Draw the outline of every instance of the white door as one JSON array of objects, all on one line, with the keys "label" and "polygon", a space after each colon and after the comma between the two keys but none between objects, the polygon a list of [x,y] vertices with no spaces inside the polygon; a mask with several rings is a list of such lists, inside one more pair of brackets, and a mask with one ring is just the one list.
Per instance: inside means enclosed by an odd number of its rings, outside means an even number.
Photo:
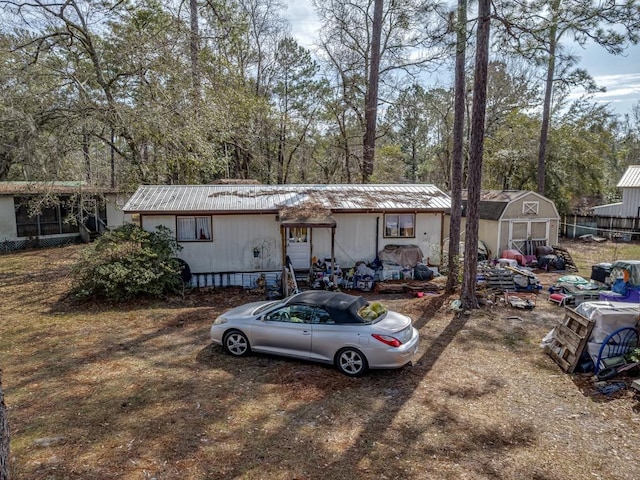
[{"label": "white door", "polygon": [[310,253],[309,230],[308,228],[288,228],[286,233],[287,239],[287,254],[295,270],[309,270],[311,262]]}]

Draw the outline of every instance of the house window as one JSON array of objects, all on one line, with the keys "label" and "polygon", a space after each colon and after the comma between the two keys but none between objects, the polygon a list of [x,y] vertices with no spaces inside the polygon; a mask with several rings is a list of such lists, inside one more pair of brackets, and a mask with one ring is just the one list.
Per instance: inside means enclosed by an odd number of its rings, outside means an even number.
[{"label": "house window", "polygon": [[385,217],[385,225],[384,236],[394,238],[415,238],[415,214],[387,214]]},{"label": "house window", "polygon": [[539,206],[539,202],[523,202],[523,208],[522,213],[525,215],[537,215],[538,213]]},{"label": "house window", "polygon": [[35,237],[49,235],[56,235],[66,233],[77,233],[79,229],[77,224],[68,220],[73,214],[70,204],[70,199],[62,196],[56,204],[41,207],[39,213],[33,214],[30,210],[30,203],[34,200],[26,197],[19,197],[14,199],[17,237]]},{"label": "house window", "polygon": [[193,216],[185,217],[177,217],[177,241],[212,241],[211,228],[211,217],[206,216],[206,217]]}]

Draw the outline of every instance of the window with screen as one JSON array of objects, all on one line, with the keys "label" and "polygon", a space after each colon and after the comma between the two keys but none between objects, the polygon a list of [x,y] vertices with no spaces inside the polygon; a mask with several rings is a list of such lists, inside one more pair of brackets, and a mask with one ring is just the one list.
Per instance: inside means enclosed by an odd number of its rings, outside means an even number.
[{"label": "window with screen", "polygon": [[27,197],[16,197],[14,201],[16,224],[18,237],[34,237],[67,233],[77,233],[79,230],[77,223],[69,220],[73,213],[71,206],[71,200],[67,197],[60,197],[57,203],[51,205],[41,206],[39,211],[35,213],[29,208],[34,199]]}]

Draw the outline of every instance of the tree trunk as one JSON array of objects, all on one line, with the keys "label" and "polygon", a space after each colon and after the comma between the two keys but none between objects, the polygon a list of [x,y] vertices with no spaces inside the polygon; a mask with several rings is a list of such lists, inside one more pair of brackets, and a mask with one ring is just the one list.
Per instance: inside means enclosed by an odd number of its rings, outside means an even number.
[{"label": "tree trunk", "polygon": [[115,171],[115,154],[114,141],[115,141],[113,128],[112,128],[110,139],[110,185],[112,189],[115,189],[116,184]]},{"label": "tree trunk", "polygon": [[537,192],[542,195],[545,195],[546,166],[546,152],[550,119],[551,102],[555,72],[555,68],[557,41],[557,11],[561,0],[555,0],[551,6],[553,19],[549,33],[549,56],[547,64],[547,69],[543,107],[541,129],[539,147],[537,181]]},{"label": "tree trunk", "polygon": [[9,480],[9,462],[10,442],[8,422],[2,387],[2,370],[0,370],[0,480]]},{"label": "tree trunk", "polygon": [[457,36],[456,43],[455,84],[453,139],[453,146],[451,172],[451,205],[448,262],[448,276],[445,290],[449,293],[453,293],[458,282],[459,266],[459,248],[461,224],[463,151],[464,143],[465,86],[466,29],[467,17],[467,0],[458,0]]},{"label": "tree trunk", "polygon": [[286,124],[285,126],[286,118],[281,118],[280,122],[278,146],[277,159],[277,184],[281,184],[285,183],[285,159],[286,137]]},{"label": "tree trunk", "polygon": [[488,62],[489,54],[490,22],[491,5],[490,0],[478,0],[478,19],[472,114],[469,165],[469,180],[467,200],[465,247],[464,257],[465,261],[461,300],[463,308],[468,309],[478,308],[478,303],[476,293],[477,277],[478,241],[478,229],[479,225],[478,210],[481,192],[484,134],[486,107]]},{"label": "tree trunk", "polygon": [[200,48],[199,35],[199,13],[197,0],[190,0],[190,55],[191,65],[193,105],[194,110],[198,108],[198,104],[201,97],[201,86],[199,60],[199,52]]},{"label": "tree trunk", "polygon": [[375,0],[373,16],[371,48],[370,47],[371,57],[365,115],[365,130],[363,146],[363,183],[368,183],[373,171],[375,151],[375,146],[377,115],[378,93],[380,58],[381,54],[380,49],[382,26],[383,0]]},{"label": "tree trunk", "polygon": [[83,157],[85,164],[85,179],[90,186],[92,183],[92,177],[90,156],[90,152],[89,135],[87,132],[86,127],[82,126],[82,149]]}]

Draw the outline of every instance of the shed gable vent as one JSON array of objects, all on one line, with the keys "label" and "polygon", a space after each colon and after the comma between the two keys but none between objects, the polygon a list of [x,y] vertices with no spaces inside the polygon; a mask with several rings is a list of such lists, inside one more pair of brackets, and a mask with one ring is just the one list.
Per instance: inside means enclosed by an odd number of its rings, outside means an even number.
[{"label": "shed gable vent", "polygon": [[523,209],[522,211],[523,215],[537,215],[539,211],[539,202],[523,202]]}]

